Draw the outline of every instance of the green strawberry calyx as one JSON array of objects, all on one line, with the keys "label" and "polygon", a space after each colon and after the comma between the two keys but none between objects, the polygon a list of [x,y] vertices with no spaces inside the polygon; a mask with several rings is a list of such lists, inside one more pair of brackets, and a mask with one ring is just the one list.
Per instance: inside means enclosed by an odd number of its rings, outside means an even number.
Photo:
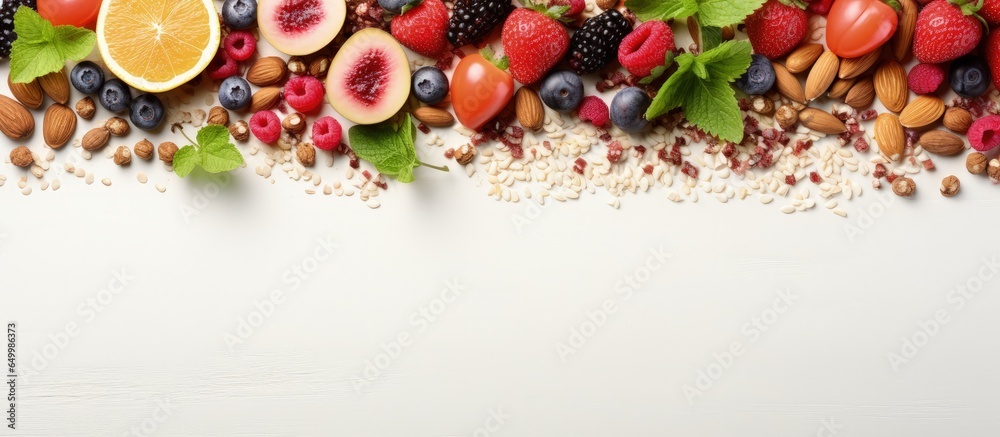
[{"label": "green strawberry calyx", "polygon": [[491,46],[487,45],[482,49],[480,51],[480,55],[500,70],[505,71],[509,68],[509,61],[508,57],[504,56],[497,58],[495,52]]},{"label": "green strawberry calyx", "polygon": [[573,20],[565,15],[570,9],[570,6],[553,6],[549,7],[542,3],[537,3],[530,0],[526,0],[522,2],[525,8],[542,14],[551,19],[562,22],[569,22]]},{"label": "green strawberry calyx", "polygon": [[979,20],[988,30],[989,26],[985,19],[977,13],[983,6],[985,0],[947,0],[950,4],[958,6],[964,16],[972,16]]},{"label": "green strawberry calyx", "polygon": [[425,0],[413,0],[404,5],[401,10],[400,15],[404,14],[410,10],[420,5]]},{"label": "green strawberry calyx", "polygon": [[881,0],[882,2],[890,7],[899,15],[902,11],[902,5],[896,0]]},{"label": "green strawberry calyx", "polygon": [[786,6],[795,7],[805,10],[808,6],[807,3],[802,0],[777,0],[782,4]]}]

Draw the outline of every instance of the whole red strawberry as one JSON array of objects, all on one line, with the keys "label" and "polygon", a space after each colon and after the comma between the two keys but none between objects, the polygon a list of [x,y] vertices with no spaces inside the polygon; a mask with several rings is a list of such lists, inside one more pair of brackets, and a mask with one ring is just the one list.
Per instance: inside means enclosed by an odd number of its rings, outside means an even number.
[{"label": "whole red strawberry", "polygon": [[979,15],[984,18],[987,23],[991,25],[1000,25],[1000,0],[985,0],[983,6],[979,11]]},{"label": "whole red strawberry", "polygon": [[790,52],[800,44],[808,32],[807,13],[801,8],[792,4],[787,4],[780,0],[768,0],[764,5],[745,19],[746,31],[755,53],[760,54],[770,59],[780,58]]},{"label": "whole red strawberry", "polygon": [[449,13],[447,8],[441,0],[423,0],[422,2],[392,19],[390,24],[392,36],[404,46],[417,53],[424,56],[434,58],[438,57],[448,49],[447,30],[449,18]]},{"label": "whole red strawberry", "polygon": [[913,52],[916,59],[923,63],[941,63],[951,61],[969,53],[979,44],[982,36],[982,24],[975,14],[978,8],[974,0],[934,0],[923,8],[918,15],[916,23],[913,44]]},{"label": "whole red strawberry", "polygon": [[557,7],[549,8],[527,1],[524,8],[519,8],[512,12],[503,26],[501,40],[505,55],[509,58],[511,75],[520,83],[527,85],[538,81],[565,56],[571,40],[566,29],[558,20],[567,7]]},{"label": "whole red strawberry", "polygon": [[988,64],[994,85],[998,89],[1000,89],[1000,30],[993,30],[988,37],[987,46],[985,51]]}]

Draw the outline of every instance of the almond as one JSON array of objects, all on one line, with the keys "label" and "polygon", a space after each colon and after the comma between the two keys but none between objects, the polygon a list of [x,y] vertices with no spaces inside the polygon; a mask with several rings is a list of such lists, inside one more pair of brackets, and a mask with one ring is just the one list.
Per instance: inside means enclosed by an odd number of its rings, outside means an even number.
[{"label": "almond", "polygon": [[287,73],[287,66],[285,61],[278,57],[273,56],[260,58],[254,62],[248,70],[246,78],[249,83],[259,87],[264,87],[272,85],[283,79]]},{"label": "almond", "polygon": [[860,110],[867,108],[874,102],[875,94],[873,80],[871,77],[866,77],[857,81],[848,92],[844,100],[850,106],[855,109]]},{"label": "almond", "polygon": [[836,79],[827,94],[830,99],[844,100],[847,94],[857,81],[856,77],[848,79]]},{"label": "almond", "polygon": [[922,134],[917,143],[925,150],[931,153],[946,156],[951,156],[959,154],[965,150],[965,143],[962,138],[952,133],[941,130],[931,130]]},{"label": "almond", "polygon": [[90,130],[84,135],[81,141],[81,145],[84,150],[91,151],[97,150],[105,146],[108,142],[111,136],[109,130],[103,127],[98,127]]},{"label": "almond", "polygon": [[68,103],[70,95],[69,82],[64,68],[58,71],[50,73],[38,78],[39,83],[44,93],[56,102],[64,105]]},{"label": "almond", "polygon": [[531,130],[538,130],[544,125],[544,110],[541,100],[535,91],[527,87],[521,87],[518,91],[515,97],[515,112],[518,120],[522,127]]},{"label": "almond", "polygon": [[251,98],[250,109],[251,114],[263,110],[267,110],[273,108],[280,101],[281,89],[276,87],[265,87],[267,88],[262,88],[255,92]]},{"label": "almond", "polygon": [[943,120],[943,125],[954,132],[961,134],[965,134],[968,130],[974,120],[970,112],[964,109],[956,107],[951,107],[946,110]]},{"label": "almond", "polygon": [[815,131],[830,135],[840,134],[846,131],[847,129],[844,123],[832,114],[815,108],[806,108],[799,112],[798,118],[800,123],[805,127]]},{"label": "almond", "polygon": [[928,126],[938,121],[944,113],[945,109],[945,105],[942,99],[934,95],[921,95],[913,100],[904,108],[899,117],[901,123],[904,127],[918,129]]},{"label": "almond", "polygon": [[885,60],[877,69],[874,76],[874,87],[876,95],[881,103],[891,112],[899,113],[906,106],[909,93],[906,72],[903,66],[897,60]]},{"label": "almond", "polygon": [[827,50],[818,58],[807,76],[805,90],[805,96],[807,100],[811,101],[823,95],[829,88],[832,83],[836,79],[840,61],[836,54],[831,51]]},{"label": "almond", "polygon": [[898,0],[901,7],[901,11],[898,20],[897,30],[890,42],[891,46],[891,51],[895,59],[901,62],[907,61],[911,53],[918,11],[918,6],[914,0]]},{"label": "almond", "polygon": [[30,83],[15,83],[11,81],[10,76],[8,76],[8,86],[13,96],[25,106],[32,109],[36,109],[40,107],[44,100],[44,95],[37,79],[33,79]]},{"label": "almond", "polygon": [[454,124],[454,118],[450,112],[436,107],[423,106],[416,109],[412,113],[415,118],[429,127],[448,127]]},{"label": "almond", "polygon": [[901,125],[897,116],[889,113],[882,113],[877,117],[874,128],[874,138],[882,154],[888,159],[892,161],[897,161],[901,158],[904,151],[905,143],[905,136],[903,126]]},{"label": "almond", "polygon": [[856,58],[844,59],[841,61],[839,70],[838,77],[844,79],[854,78],[859,76],[868,71],[878,60],[881,54],[881,48],[878,48],[867,54]]},{"label": "almond", "polygon": [[0,95],[0,132],[14,140],[19,140],[31,134],[35,126],[32,114],[19,102],[6,96]]},{"label": "almond", "polygon": [[789,54],[786,60],[786,69],[793,74],[807,71],[813,65],[823,52],[823,46],[820,44],[811,43],[802,45]]},{"label": "almond", "polygon": [[43,122],[43,136],[46,144],[53,148],[59,148],[69,141],[76,128],[77,121],[75,112],[70,108],[62,104],[54,103],[48,107],[44,115]]},{"label": "almond", "polygon": [[780,94],[793,102],[802,103],[806,102],[804,91],[799,80],[782,65],[776,62],[772,62],[772,66],[775,72],[775,86]]}]

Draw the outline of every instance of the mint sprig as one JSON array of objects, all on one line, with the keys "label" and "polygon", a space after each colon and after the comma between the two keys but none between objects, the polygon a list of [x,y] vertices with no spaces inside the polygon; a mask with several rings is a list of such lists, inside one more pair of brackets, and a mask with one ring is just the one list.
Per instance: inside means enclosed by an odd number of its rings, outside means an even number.
[{"label": "mint sprig", "polygon": [[703,50],[709,50],[721,43],[721,28],[741,22],[749,15],[764,4],[764,0],[626,0],[626,7],[638,16],[642,21],[659,20],[666,21],[671,19],[678,20],[693,16],[701,29],[702,40],[700,44]]},{"label": "mint sprig", "polygon": [[24,7],[18,9],[14,16],[14,29],[18,37],[11,45],[10,66],[11,81],[15,83],[27,83],[37,78],[64,68],[68,60],[79,61],[90,54],[96,42],[96,35],[92,31],[72,26],[54,26],[31,8]]},{"label": "mint sprig", "polygon": [[219,125],[207,125],[199,130],[195,140],[191,140],[181,129],[182,134],[191,144],[182,147],[173,155],[173,171],[180,177],[187,177],[197,166],[210,173],[219,173],[231,171],[242,165],[244,161],[242,156],[233,143],[229,142],[230,134],[226,127]]},{"label": "mint sprig", "polygon": [[701,129],[726,141],[739,142],[743,136],[743,124],[734,89],[729,84],[747,70],[751,62],[750,45],[747,41],[729,41],[697,56],[687,53],[676,57],[677,69],[663,85],[647,111],[646,118],[651,120],[675,108],[682,108],[687,119]]},{"label": "mint sprig", "polygon": [[414,182],[413,169],[420,166],[428,167],[447,172],[449,168],[430,165],[423,163],[417,158],[415,149],[416,129],[412,122],[409,114],[405,114],[399,126],[395,128],[390,121],[375,125],[357,125],[349,129],[349,139],[352,149],[358,157],[374,165],[377,171],[383,174],[394,177],[402,183]]}]

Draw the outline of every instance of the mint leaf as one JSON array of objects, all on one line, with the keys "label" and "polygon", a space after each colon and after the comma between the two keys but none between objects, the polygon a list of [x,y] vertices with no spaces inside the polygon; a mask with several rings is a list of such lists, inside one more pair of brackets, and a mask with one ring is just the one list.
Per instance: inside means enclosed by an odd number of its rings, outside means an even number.
[{"label": "mint leaf", "polygon": [[225,126],[213,124],[209,124],[199,130],[196,137],[197,144],[203,147],[212,144],[219,143],[224,144],[228,143],[230,135],[229,131]]},{"label": "mint leaf", "polygon": [[722,43],[722,30],[720,27],[710,26],[701,26],[701,47],[702,51],[707,51],[716,47]]},{"label": "mint leaf", "polygon": [[173,168],[175,173],[181,178],[185,177],[193,171],[196,166],[200,164],[200,156],[195,147],[191,145],[188,145],[181,148],[174,154],[173,161]]},{"label": "mint leaf", "polygon": [[763,5],[764,0],[698,0],[698,9],[699,21],[702,26],[721,27],[741,22],[748,16]]},{"label": "mint leaf", "polygon": [[691,93],[685,100],[682,106],[687,119],[704,130],[722,139],[737,142],[743,137],[743,123],[738,104],[734,96],[734,90],[728,83],[716,81],[700,81],[698,92]]},{"label": "mint leaf", "polygon": [[227,142],[208,144],[200,147],[198,151],[201,156],[201,167],[206,171],[210,173],[218,173],[227,172],[236,169],[244,162],[242,156],[233,144]]},{"label": "mint leaf", "polygon": [[38,77],[63,69],[67,60],[78,61],[90,54],[96,41],[96,35],[92,31],[71,26],[54,26],[30,8],[18,8],[14,18],[14,28],[19,37],[12,43],[10,59],[10,76],[13,83],[27,83]]},{"label": "mint leaf", "polygon": [[710,76],[720,81],[730,82],[740,77],[748,69],[752,59],[750,55],[751,50],[751,46],[748,41],[730,41],[702,54],[698,58],[705,66],[709,71]]},{"label": "mint leaf", "polygon": [[421,165],[441,170],[448,171],[447,167],[437,167],[421,163],[417,157],[415,149],[416,129],[412,122],[409,114],[405,114],[399,128],[394,128],[390,121],[371,126],[357,125],[349,129],[349,139],[352,149],[358,157],[374,165],[380,173],[395,177],[401,182],[409,183],[414,181],[413,169]]},{"label": "mint leaf", "polygon": [[183,147],[175,153],[173,163],[175,173],[182,178],[191,173],[197,166],[210,173],[219,173],[234,170],[243,164],[244,160],[238,149],[229,141],[230,135],[227,127],[211,124],[200,129],[196,136],[196,141],[191,140],[185,133],[184,135],[192,144]]},{"label": "mint leaf", "polygon": [[686,18],[697,13],[699,9],[697,0],[626,0],[626,7],[638,16],[642,21],[661,20],[666,21],[670,19]]}]

